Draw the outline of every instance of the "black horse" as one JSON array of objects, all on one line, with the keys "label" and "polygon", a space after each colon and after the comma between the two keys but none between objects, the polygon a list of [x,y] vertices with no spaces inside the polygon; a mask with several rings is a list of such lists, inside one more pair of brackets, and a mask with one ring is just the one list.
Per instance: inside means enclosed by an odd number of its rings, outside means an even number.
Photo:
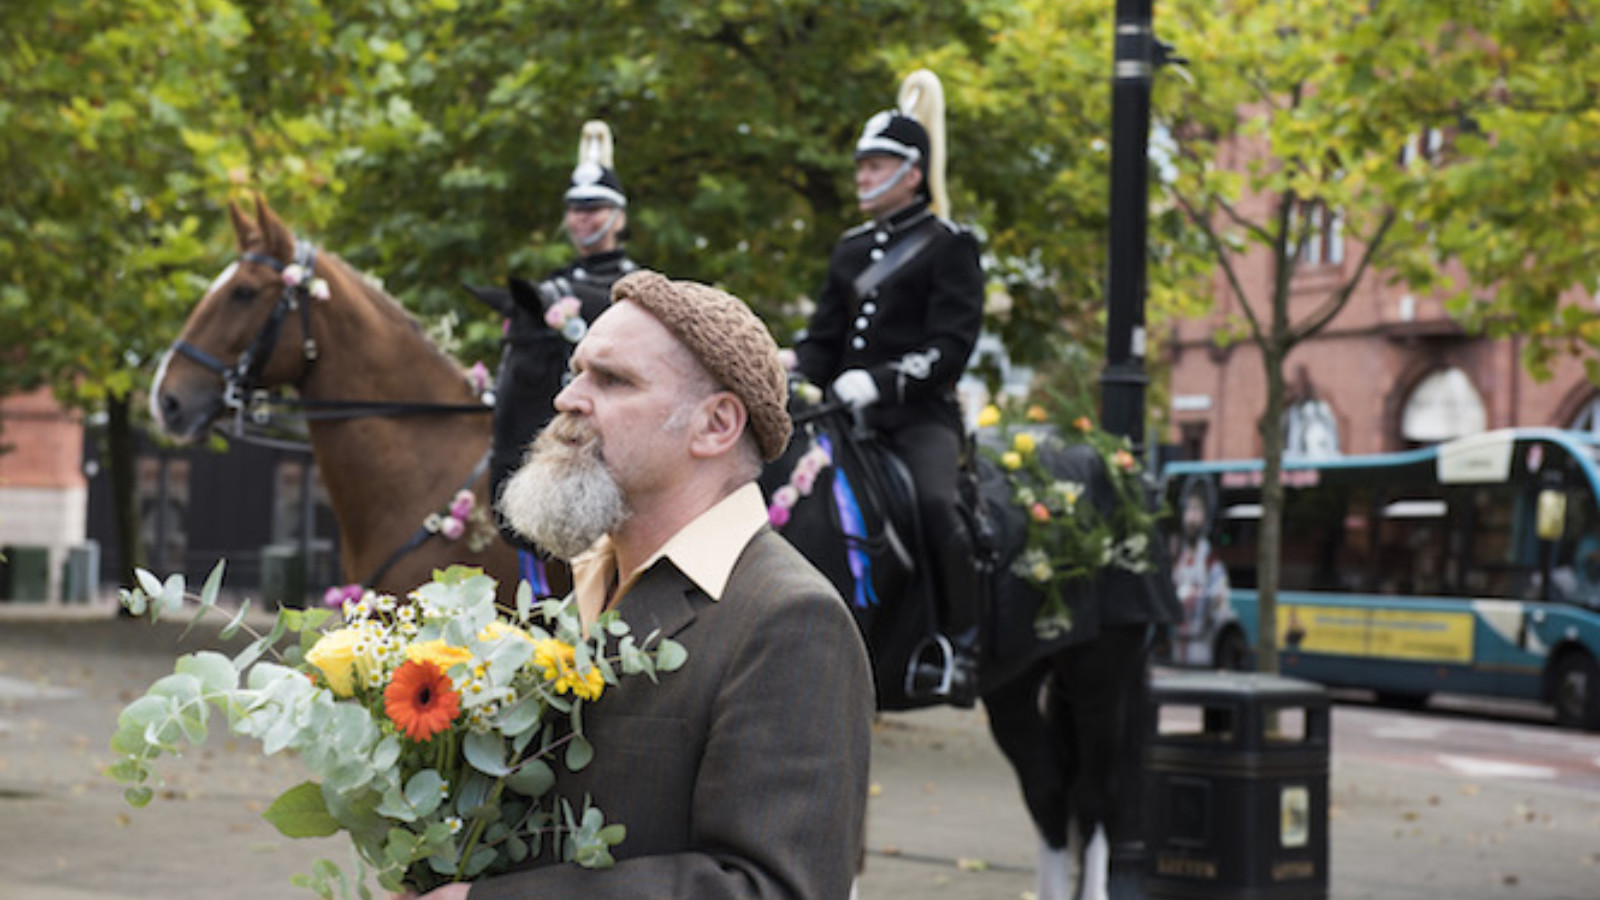
[{"label": "black horse", "polygon": [[[1142,574],[1111,566],[1063,585],[1071,625],[1044,630],[1035,626],[1046,595],[1011,569],[1026,540],[1025,513],[1013,503],[1007,474],[976,452],[967,472],[965,498],[976,543],[984,606],[980,690],[992,733],[1017,775],[1024,799],[1041,840],[1038,878],[1039,900],[1106,897],[1111,852],[1139,847],[1138,755],[1145,728],[1148,653],[1153,627],[1179,617],[1157,534],[1147,536],[1154,563]],[[773,503],[773,523],[835,584],[852,608],[870,649],[881,710],[900,710],[948,702],[937,681],[944,654],[916,522],[914,490],[903,468],[844,408],[832,405],[808,407],[795,401],[796,438],[784,456],[766,468],[761,484]],[[1105,513],[1115,501],[1115,489],[1100,453],[1086,445],[1049,441],[1039,451],[1053,475],[1085,485],[1085,499]],[[1069,876],[1068,837],[1074,838],[1077,887]]]}]

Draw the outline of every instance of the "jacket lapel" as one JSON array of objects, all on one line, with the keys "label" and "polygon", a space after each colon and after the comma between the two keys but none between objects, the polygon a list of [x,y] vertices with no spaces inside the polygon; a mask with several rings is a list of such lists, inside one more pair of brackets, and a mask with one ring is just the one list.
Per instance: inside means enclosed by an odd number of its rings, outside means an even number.
[{"label": "jacket lapel", "polygon": [[673,637],[695,620],[697,599],[705,602],[703,593],[668,561],[662,559],[634,585],[616,606],[617,611],[629,625],[632,633],[640,639],[658,631],[661,637]]}]

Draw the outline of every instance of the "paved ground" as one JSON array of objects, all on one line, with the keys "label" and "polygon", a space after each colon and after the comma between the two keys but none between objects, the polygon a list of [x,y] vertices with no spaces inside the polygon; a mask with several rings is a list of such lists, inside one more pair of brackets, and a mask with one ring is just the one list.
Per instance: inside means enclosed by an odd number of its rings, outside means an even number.
[{"label": "paved ground", "polygon": [[[106,744],[119,708],[169,669],[177,651],[195,647],[194,637],[179,644],[176,630],[114,620],[103,607],[69,618],[0,605],[0,900],[117,900],[141,898],[260,900],[311,896],[288,882],[319,856],[343,862],[348,856],[339,840],[293,841],[280,837],[258,814],[279,791],[302,778],[292,760],[263,760],[253,744],[216,736],[194,758],[166,768],[167,786],[147,810],[125,806],[118,787],[99,773],[111,758]],[[1336,710],[1330,817],[1332,900],[1406,900],[1410,898],[1578,900],[1600,899],[1600,792],[1569,790],[1560,783],[1462,773],[1409,761],[1341,754],[1336,747],[1348,714]],[[861,897],[966,900],[1023,898],[1032,890],[1035,843],[1010,772],[987,737],[981,712],[942,709],[884,717],[876,731],[868,865]]]}]

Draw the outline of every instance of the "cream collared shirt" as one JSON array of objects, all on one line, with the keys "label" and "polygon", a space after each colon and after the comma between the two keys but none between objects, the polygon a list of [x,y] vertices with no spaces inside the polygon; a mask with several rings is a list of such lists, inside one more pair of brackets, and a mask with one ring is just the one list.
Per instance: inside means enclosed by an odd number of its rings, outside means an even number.
[{"label": "cream collared shirt", "polygon": [[610,598],[613,606],[643,574],[664,557],[713,600],[720,600],[734,565],[749,542],[768,520],[767,509],[759,487],[752,481],[738,489],[683,527],[635,571],[619,577],[615,551],[609,536],[604,536],[572,562],[575,596],[582,621],[592,624],[607,606],[608,586],[618,584]]}]

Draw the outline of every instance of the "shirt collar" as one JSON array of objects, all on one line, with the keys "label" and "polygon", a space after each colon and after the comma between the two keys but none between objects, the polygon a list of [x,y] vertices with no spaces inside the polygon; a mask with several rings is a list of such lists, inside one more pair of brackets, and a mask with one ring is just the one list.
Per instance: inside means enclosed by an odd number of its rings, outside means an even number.
[{"label": "shirt collar", "polygon": [[636,570],[624,576],[617,575],[615,550],[609,536],[602,537],[594,546],[573,561],[574,596],[585,621],[592,621],[606,608],[611,584],[616,583],[612,604],[625,593],[642,574],[665,558],[713,600],[720,600],[735,563],[749,542],[768,521],[766,507],[758,486],[751,482],[733,492],[682,528]]}]

